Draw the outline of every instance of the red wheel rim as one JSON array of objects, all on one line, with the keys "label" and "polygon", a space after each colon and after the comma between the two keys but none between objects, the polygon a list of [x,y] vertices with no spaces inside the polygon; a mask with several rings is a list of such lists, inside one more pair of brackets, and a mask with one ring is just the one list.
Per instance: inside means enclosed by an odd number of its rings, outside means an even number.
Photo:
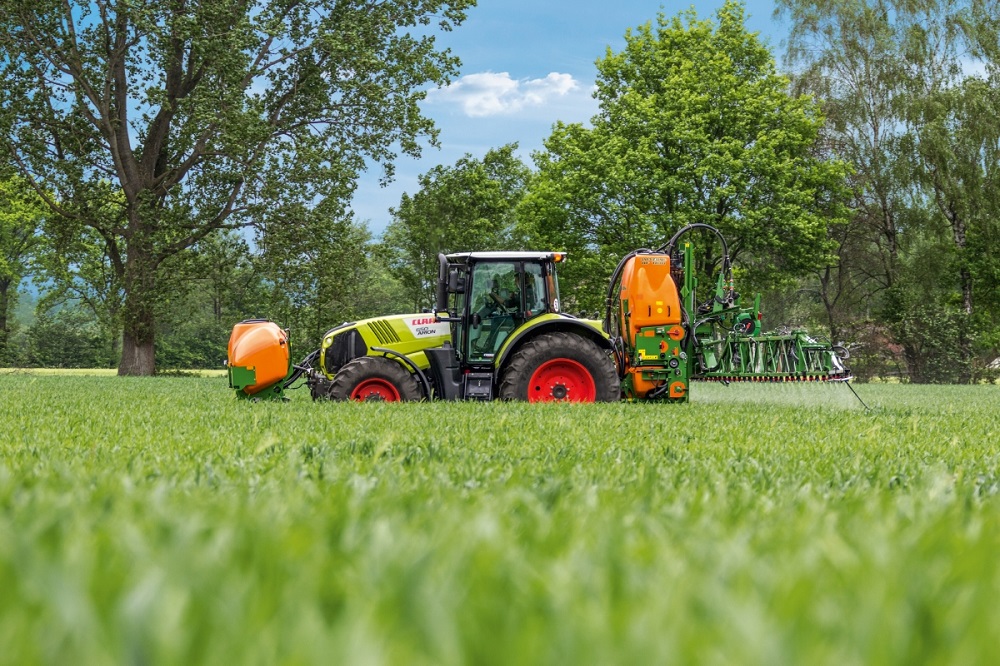
[{"label": "red wheel rim", "polygon": [[566,401],[573,402],[594,402],[596,398],[596,384],[590,372],[579,362],[564,357],[545,362],[534,371],[528,385],[528,402]]},{"label": "red wheel rim", "polygon": [[400,395],[396,387],[390,381],[374,378],[361,382],[352,392],[350,396],[352,400],[363,401],[381,401],[392,402],[401,401]]}]

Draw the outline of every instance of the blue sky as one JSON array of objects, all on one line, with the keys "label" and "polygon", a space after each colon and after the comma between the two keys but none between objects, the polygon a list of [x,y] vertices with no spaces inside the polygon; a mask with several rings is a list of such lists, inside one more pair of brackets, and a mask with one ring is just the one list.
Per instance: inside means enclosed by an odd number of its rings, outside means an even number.
[{"label": "blue sky", "polygon": [[[724,0],[688,2],[652,0],[480,0],[461,27],[438,39],[462,60],[461,74],[447,90],[431,91],[422,107],[440,129],[441,150],[427,147],[421,160],[403,157],[396,161],[396,180],[386,188],[378,187],[378,167],[361,178],[353,203],[354,213],[378,235],[390,221],[389,208],[398,206],[401,195],[418,191],[417,177],[437,164],[453,164],[466,153],[480,158],[488,149],[518,141],[522,158],[529,162],[530,152],[541,148],[555,121],[586,122],[598,109],[591,95],[596,73],[594,62],[610,47],[616,51],[623,47],[625,30],[654,20],[660,10],[669,17],[693,6],[701,18],[711,17]],[[777,49],[785,35],[785,27],[772,19],[773,0],[747,0],[748,26]]]}]

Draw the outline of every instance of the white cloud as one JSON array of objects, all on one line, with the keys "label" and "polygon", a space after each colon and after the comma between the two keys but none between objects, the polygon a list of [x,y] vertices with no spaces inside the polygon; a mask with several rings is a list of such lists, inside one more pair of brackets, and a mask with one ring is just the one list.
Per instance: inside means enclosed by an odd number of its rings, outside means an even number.
[{"label": "white cloud", "polygon": [[513,79],[508,72],[467,74],[447,87],[430,91],[427,101],[458,104],[467,116],[478,117],[515,114],[526,107],[544,106],[552,100],[564,96],[580,87],[578,82],[569,74],[553,72],[540,79]]}]

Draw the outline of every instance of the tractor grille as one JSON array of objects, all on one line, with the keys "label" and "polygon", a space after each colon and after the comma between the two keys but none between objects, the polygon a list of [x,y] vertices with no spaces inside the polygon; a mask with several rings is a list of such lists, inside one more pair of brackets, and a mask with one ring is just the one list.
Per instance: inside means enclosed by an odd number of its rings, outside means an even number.
[{"label": "tractor grille", "polygon": [[367,346],[357,329],[353,329],[336,335],[332,344],[327,351],[325,357],[326,369],[330,374],[334,374],[345,364],[354,358],[365,356],[367,352]]},{"label": "tractor grille", "polygon": [[399,337],[388,323],[383,321],[375,321],[368,324],[369,328],[381,345],[391,344],[401,342]]}]

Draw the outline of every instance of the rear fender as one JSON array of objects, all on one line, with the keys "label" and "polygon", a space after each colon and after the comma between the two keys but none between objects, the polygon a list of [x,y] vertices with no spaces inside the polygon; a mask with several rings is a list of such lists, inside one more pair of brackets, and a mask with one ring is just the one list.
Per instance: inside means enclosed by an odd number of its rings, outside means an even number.
[{"label": "rear fender", "polygon": [[602,350],[612,351],[612,346],[610,341],[600,328],[601,322],[593,320],[586,320],[562,314],[545,314],[528,321],[513,332],[507,339],[497,355],[494,366],[499,372],[522,345],[539,335],[556,332],[571,332],[592,340]]}]

